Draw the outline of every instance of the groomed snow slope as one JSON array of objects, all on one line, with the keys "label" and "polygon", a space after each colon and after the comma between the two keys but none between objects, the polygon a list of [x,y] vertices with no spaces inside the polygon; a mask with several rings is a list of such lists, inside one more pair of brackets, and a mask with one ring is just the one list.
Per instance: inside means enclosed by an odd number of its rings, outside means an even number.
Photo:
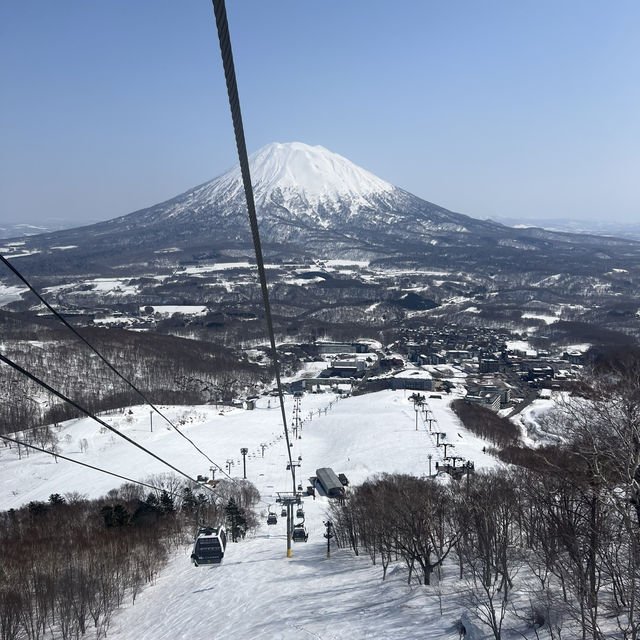
[{"label": "groomed snow slope", "polygon": [[[359,638],[458,638],[452,624],[463,612],[452,582],[444,585],[444,614],[440,617],[436,587],[407,586],[405,573],[393,570],[383,583],[380,568],[371,566],[368,556],[356,558],[351,553],[335,550],[327,560],[323,526],[328,500],[322,496],[304,502],[310,542],[294,544],[293,558],[287,559],[283,518],[274,527],[263,524],[257,534],[238,544],[230,544],[222,566],[193,568],[187,547],[175,555],[154,584],[146,587],[133,606],[128,604],[115,615],[108,637],[117,639],[156,640],[234,638],[238,639]],[[299,477],[304,486],[317,467],[328,466],[346,474],[354,485],[379,472],[427,473],[427,453],[439,460],[442,454],[420,419],[418,432],[415,428],[415,414],[405,392],[387,391],[340,400],[329,394],[305,395],[302,400],[303,431],[292,450],[293,457],[303,456]],[[264,399],[254,411],[231,410],[221,415],[212,407],[170,408],[171,418],[184,418],[183,431],[220,464],[235,459],[234,475],[241,475],[240,447],[248,446],[247,475],[258,487],[266,504],[274,503],[277,490],[291,490],[276,398]],[[116,479],[38,453],[19,461],[14,450],[3,449],[0,461],[0,507],[5,509],[58,492],[79,491],[97,498],[119,484]],[[61,453],[138,479],[167,469],[110,433],[101,434],[96,424],[84,418],[66,424],[60,434]],[[132,414],[105,417],[128,435],[191,474],[207,474],[208,463],[182,439],[154,418],[154,432],[149,431],[149,411],[143,407],[135,407]],[[448,407],[454,396],[428,400],[440,431],[447,433],[447,441],[456,443],[455,453],[474,460],[477,468],[495,465],[497,461],[481,452],[485,443],[465,430]],[[86,437],[89,451],[80,455],[78,442]],[[263,460],[259,452],[261,442],[269,443]],[[287,415],[292,415],[292,400],[287,400]]]}]

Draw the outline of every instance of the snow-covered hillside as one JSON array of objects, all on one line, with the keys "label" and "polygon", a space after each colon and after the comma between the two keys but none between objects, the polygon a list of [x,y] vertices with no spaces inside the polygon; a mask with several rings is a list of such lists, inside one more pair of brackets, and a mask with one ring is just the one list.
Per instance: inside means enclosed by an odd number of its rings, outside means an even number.
[{"label": "snow-covered hillside", "polygon": [[[447,584],[443,586],[445,601],[441,617],[436,589],[406,586],[406,575],[393,571],[384,583],[368,558],[357,558],[336,549],[328,560],[323,535],[328,500],[320,496],[305,499],[306,523],[310,534],[308,543],[294,545],[293,559],[286,559],[285,525],[281,518],[276,526],[263,525],[254,537],[230,546],[221,567],[192,567],[187,546],[173,558],[155,583],[117,614],[108,636],[115,639],[164,640],[234,637],[239,639],[270,638],[458,638],[453,626],[464,610],[455,597],[446,598]],[[437,461],[442,455],[421,419],[416,432],[415,414],[406,392],[386,391],[343,400],[329,394],[307,395],[302,399],[303,437],[294,444],[292,454],[303,458],[298,477],[304,485],[319,466],[331,466],[357,484],[376,472],[405,472],[420,475],[428,472],[428,453]],[[248,447],[247,476],[260,489],[264,508],[275,503],[276,492],[291,489],[276,399],[263,398],[254,411],[235,410],[219,412],[213,407],[168,408],[171,417],[183,422],[182,430],[222,466],[227,459],[234,459],[233,475],[241,474],[240,447]],[[18,461],[15,449],[2,449],[0,461],[0,507],[5,509],[72,490],[99,497],[118,484],[116,479],[37,453]],[[86,418],[65,424],[59,434],[61,453],[137,479],[167,470],[162,466]],[[106,418],[128,435],[191,474],[208,474],[207,462],[182,439],[155,419],[151,433],[148,408],[138,407]],[[477,469],[497,464],[494,459],[482,453],[483,442],[465,430],[449,408],[451,397],[429,399],[438,427],[455,446],[457,454],[474,460]],[[87,439],[88,450],[80,454],[80,441]],[[263,459],[260,454],[260,443],[268,443]],[[291,416],[292,403],[288,400],[287,411]]]},{"label": "snow-covered hillside", "polygon": [[[331,394],[306,394],[302,403],[303,437],[295,443],[291,453],[304,459],[301,470],[303,482],[321,466],[332,466],[347,475],[353,483],[360,483],[372,474],[383,472],[405,472],[419,475],[427,473],[427,454],[433,454],[432,464],[442,459],[442,454],[420,418],[419,431],[415,432],[415,414],[406,392],[386,391],[342,400]],[[290,476],[286,470],[286,455],[277,400],[262,398],[254,411],[206,406],[167,408],[167,415],[201,448],[222,466],[228,458],[234,460],[232,475],[241,473],[240,447],[248,447],[247,477],[259,487],[265,502],[274,499],[278,490],[290,490]],[[51,493],[79,491],[90,497],[99,497],[118,484],[118,480],[63,461],[56,463],[51,456],[37,453],[18,459],[16,449],[0,449],[0,509],[16,508],[32,500],[46,500]],[[87,418],[65,422],[58,435],[59,453],[122,475],[139,479],[151,474],[168,472],[167,468]],[[155,415],[151,433],[149,408],[140,406],[103,418],[110,424],[191,475],[208,475],[209,462]],[[460,396],[453,394],[450,398],[430,399],[429,403],[437,420],[432,429],[447,433],[447,441],[456,444],[456,454],[474,460],[477,468],[495,465],[495,460],[480,450],[486,443],[464,429],[449,407],[450,400]],[[260,443],[267,443],[264,460],[260,456]],[[80,440],[87,440],[86,452],[80,452]],[[291,415],[293,402],[287,399],[287,412]]]}]

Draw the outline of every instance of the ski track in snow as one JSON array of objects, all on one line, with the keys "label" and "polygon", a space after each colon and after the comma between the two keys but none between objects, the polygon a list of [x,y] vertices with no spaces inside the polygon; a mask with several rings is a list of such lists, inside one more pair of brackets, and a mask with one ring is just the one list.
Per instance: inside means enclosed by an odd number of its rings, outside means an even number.
[{"label": "ski track in snow", "polygon": [[[307,544],[295,546],[292,559],[284,558],[285,536],[261,534],[245,543],[230,546],[223,564],[217,567],[195,569],[189,565],[188,553],[174,557],[154,586],[148,588],[138,597],[135,606],[128,606],[117,614],[109,637],[116,640],[131,639],[130,629],[135,628],[138,640],[204,639],[230,637],[245,639],[279,639],[320,638],[324,640],[348,638],[444,638],[452,626],[453,617],[436,615],[424,589],[407,586],[401,576],[390,576],[382,584],[380,568],[372,566],[368,556],[355,557],[338,549],[329,560],[319,531],[313,531]],[[157,615],[161,606],[163,614]]]}]

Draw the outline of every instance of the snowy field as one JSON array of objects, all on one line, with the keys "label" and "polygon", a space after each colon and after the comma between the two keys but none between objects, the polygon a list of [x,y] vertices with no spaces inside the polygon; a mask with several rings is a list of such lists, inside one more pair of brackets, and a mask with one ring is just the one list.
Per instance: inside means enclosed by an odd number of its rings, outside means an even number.
[{"label": "snowy field", "polygon": [[532,313],[522,313],[522,319],[536,319],[544,321],[547,325],[552,324],[559,321],[561,319],[557,316],[554,316],[542,314]]},{"label": "snowy field", "polygon": [[554,407],[567,403],[569,395],[565,392],[552,392],[550,398],[537,398],[511,419],[520,426],[523,443],[528,446],[551,445],[565,442],[567,436],[560,427],[551,419]]},{"label": "snowy field", "polygon": [[587,352],[592,345],[591,343],[577,343],[564,346],[564,350],[568,352],[576,351],[582,353]]},{"label": "snowy field", "polygon": [[25,287],[12,285],[5,285],[0,282],[0,308],[10,303],[21,299],[23,293],[27,292],[29,290]]},{"label": "snowy field", "polygon": [[534,349],[529,342],[525,340],[512,340],[506,342],[506,346],[508,350],[526,352]]},{"label": "snowy field", "polygon": [[[157,313],[168,316],[177,313],[187,315],[204,315],[207,311],[207,305],[152,305],[151,308],[153,309],[152,313]],[[140,311],[146,311],[147,306],[140,307]]]},{"label": "snowy field", "polygon": [[[306,394],[302,401],[302,438],[294,443],[291,454],[303,457],[302,483],[321,466],[330,466],[345,473],[355,485],[377,472],[404,472],[419,475],[427,473],[427,454],[433,454],[432,464],[443,457],[421,416],[417,432],[413,404],[406,398],[411,392],[383,391],[353,398],[340,399],[332,394]],[[275,497],[276,491],[289,489],[286,455],[277,398],[261,398],[255,411],[224,408],[220,410],[212,405],[162,408],[180,429],[222,467],[227,459],[234,460],[232,475],[236,475],[241,463],[240,447],[249,447],[247,459],[248,478],[256,484],[267,503]],[[0,509],[16,508],[32,500],[46,500],[51,493],[79,491],[98,498],[119,483],[117,479],[35,452],[19,461],[15,450],[3,446],[0,450]],[[58,434],[60,454],[134,478],[166,472],[167,468],[88,418],[65,422]],[[137,406],[128,411],[101,415],[105,421],[191,475],[208,475],[209,463],[157,416],[153,416],[153,433],[150,428],[150,413],[147,407]],[[436,421],[431,430],[448,433],[444,441],[455,443],[456,454],[474,460],[477,468],[496,465],[495,459],[481,452],[485,442],[464,429],[449,407],[454,396],[427,400]],[[293,401],[287,397],[286,406],[289,420],[293,410]],[[80,453],[80,441],[87,439],[87,452]],[[260,456],[260,443],[267,443],[264,460]]]},{"label": "snowy field", "polygon": [[[323,521],[326,517],[327,499],[321,496],[305,499],[306,524],[309,531],[309,542],[295,544],[291,560],[286,558],[285,520],[272,527],[264,523],[255,535],[238,544],[230,544],[222,566],[194,568],[190,563],[188,546],[176,553],[154,584],[146,587],[133,606],[128,602],[116,615],[108,637],[123,640],[134,637],[141,640],[207,639],[232,636],[237,639],[350,638],[459,638],[453,624],[465,612],[457,597],[453,571],[440,589],[443,611],[441,617],[438,587],[407,586],[405,572],[395,569],[382,583],[380,569],[371,565],[368,556],[354,557],[350,552],[335,550],[327,560]],[[433,472],[442,452],[419,415],[417,432],[415,414],[406,391],[384,391],[342,400],[331,394],[305,395],[302,400],[303,434],[292,449],[293,457],[303,456],[298,478],[304,486],[319,466],[331,466],[356,484],[379,472],[403,472],[421,475],[428,473],[428,454],[432,455]],[[233,459],[232,475],[242,475],[240,447],[248,447],[247,476],[260,489],[264,514],[269,503],[275,505],[276,491],[291,490],[277,398],[262,398],[254,411],[218,409],[211,406],[166,408],[172,420],[182,422],[181,429],[221,465]],[[46,500],[51,493],[79,491],[95,498],[120,484],[117,479],[37,453],[18,461],[16,451],[2,447],[0,457],[0,508],[18,507],[31,500]],[[58,435],[62,454],[135,478],[166,471],[162,465],[86,418],[65,423]],[[104,416],[106,421],[191,475],[209,474],[207,461],[155,415],[151,433],[149,410],[135,406],[132,411]],[[498,464],[481,450],[485,443],[465,430],[448,406],[455,395],[428,400],[434,418],[433,431],[446,433],[445,441],[455,443],[455,454],[474,460],[477,469]],[[81,440],[87,439],[87,452],[80,453]],[[292,415],[292,399],[287,399],[287,416]],[[263,459],[260,454],[260,443],[268,444]],[[484,639],[484,632],[466,636]]]}]

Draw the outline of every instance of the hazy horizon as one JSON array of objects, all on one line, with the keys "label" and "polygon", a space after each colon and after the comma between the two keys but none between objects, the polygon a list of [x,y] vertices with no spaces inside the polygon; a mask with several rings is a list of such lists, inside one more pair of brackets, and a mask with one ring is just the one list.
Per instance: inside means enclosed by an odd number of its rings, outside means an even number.
[{"label": "hazy horizon", "polygon": [[[330,6],[283,1],[276,6],[253,1],[228,3],[228,13],[249,151],[276,140],[320,144],[394,184],[436,204],[476,218],[553,221],[558,218],[578,220],[614,219],[631,224],[639,220],[640,44],[634,36],[640,23],[640,5],[630,2],[512,3],[498,0],[482,6],[468,2],[434,3],[397,2],[391,13],[388,3],[372,2]],[[61,6],[43,2],[5,3],[0,10],[3,25],[1,82],[6,98],[0,106],[4,142],[0,160],[0,223],[42,224],[57,219],[80,225],[119,216],[159,203],[223,173],[237,161],[211,3],[183,4],[115,1],[103,6],[76,0]]]}]

